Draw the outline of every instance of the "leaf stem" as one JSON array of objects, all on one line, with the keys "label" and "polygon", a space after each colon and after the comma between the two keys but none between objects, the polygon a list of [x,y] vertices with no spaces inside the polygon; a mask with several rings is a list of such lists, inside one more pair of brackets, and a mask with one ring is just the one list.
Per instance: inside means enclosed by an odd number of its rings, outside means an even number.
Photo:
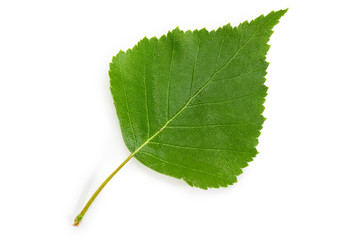
[{"label": "leaf stem", "polygon": [[79,225],[82,220],[88,209],[91,205],[95,199],[101,191],[106,185],[121,168],[134,156],[136,152],[132,153],[115,169],[97,189],[79,214],[75,217],[73,226],[79,226]]}]

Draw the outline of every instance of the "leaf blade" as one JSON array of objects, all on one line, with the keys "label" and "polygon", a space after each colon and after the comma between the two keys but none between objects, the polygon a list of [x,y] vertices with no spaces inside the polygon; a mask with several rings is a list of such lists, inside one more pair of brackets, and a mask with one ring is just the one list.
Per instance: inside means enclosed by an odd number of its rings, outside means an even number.
[{"label": "leaf blade", "polygon": [[132,49],[118,54],[110,65],[111,90],[125,142],[131,152],[135,152],[135,157],[145,165],[161,173],[183,179],[190,185],[206,189],[210,187],[225,187],[236,182],[236,178],[247,164],[257,155],[256,147],[264,119],[262,115],[267,88],[264,84],[268,63],[264,60],[269,47],[267,43],[272,33],[272,29],[287,10],[281,10],[257,18],[249,23],[245,22],[234,28],[228,25],[215,31],[200,30],[183,32],[177,28],[160,38],[143,39]]}]

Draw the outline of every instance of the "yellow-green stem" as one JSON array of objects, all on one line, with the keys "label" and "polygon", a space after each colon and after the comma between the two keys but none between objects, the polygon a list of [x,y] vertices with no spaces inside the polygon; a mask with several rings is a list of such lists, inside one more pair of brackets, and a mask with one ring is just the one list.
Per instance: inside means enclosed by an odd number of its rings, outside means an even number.
[{"label": "yellow-green stem", "polygon": [[124,162],[121,163],[106,179],[98,188],[89,200],[80,213],[81,214],[78,214],[74,220],[74,226],[78,226],[82,220],[88,209],[91,205],[95,199],[101,191],[112,178],[134,155],[136,153],[134,152],[127,157]]}]

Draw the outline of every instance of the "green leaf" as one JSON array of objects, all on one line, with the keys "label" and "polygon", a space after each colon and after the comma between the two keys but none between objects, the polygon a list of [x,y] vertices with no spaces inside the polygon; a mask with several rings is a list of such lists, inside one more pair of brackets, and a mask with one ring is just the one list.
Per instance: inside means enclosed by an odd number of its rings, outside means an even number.
[{"label": "green leaf", "polygon": [[160,38],[144,38],[132,49],[121,51],[113,58],[110,69],[111,90],[125,143],[136,159],[146,166],[160,173],[184,180],[190,185],[206,189],[210,187],[225,187],[236,182],[239,174],[258,153],[256,147],[264,119],[262,115],[267,88],[264,84],[268,64],[265,59],[269,47],[267,43],[272,33],[272,29],[287,10],[280,10],[258,18],[250,22],[245,22],[236,27],[227,25],[209,33],[206,29],[183,32],[177,28]]},{"label": "green leaf", "polygon": [[183,32],[177,28],[160,38],[143,39],[132,49],[119,52],[110,65],[110,85],[124,140],[131,153],[128,158],[115,169],[98,188],[74,220],[74,226],[78,226],[89,208],[98,195],[115,174],[133,157],[137,158],[141,163],[158,172],[184,180],[190,185],[206,189],[210,187],[225,187],[236,182],[239,174],[257,154],[256,147],[264,119],[262,115],[267,88],[264,84],[268,64],[265,57],[270,47],[267,43],[272,33],[272,29],[287,10],[280,10],[258,18],[250,22],[245,22],[234,28],[229,25],[210,32],[205,29]]}]

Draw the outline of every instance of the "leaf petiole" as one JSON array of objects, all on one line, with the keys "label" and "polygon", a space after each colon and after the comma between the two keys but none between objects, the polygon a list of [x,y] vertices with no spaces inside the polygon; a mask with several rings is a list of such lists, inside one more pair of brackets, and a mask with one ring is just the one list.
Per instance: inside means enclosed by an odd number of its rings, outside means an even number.
[{"label": "leaf petiole", "polygon": [[133,157],[136,152],[135,152],[131,154],[117,167],[106,179],[98,188],[94,193],[82,210],[76,217],[75,217],[73,226],[79,226],[79,225],[82,220],[88,209],[91,205],[95,199],[101,191],[106,185],[121,168]]}]

